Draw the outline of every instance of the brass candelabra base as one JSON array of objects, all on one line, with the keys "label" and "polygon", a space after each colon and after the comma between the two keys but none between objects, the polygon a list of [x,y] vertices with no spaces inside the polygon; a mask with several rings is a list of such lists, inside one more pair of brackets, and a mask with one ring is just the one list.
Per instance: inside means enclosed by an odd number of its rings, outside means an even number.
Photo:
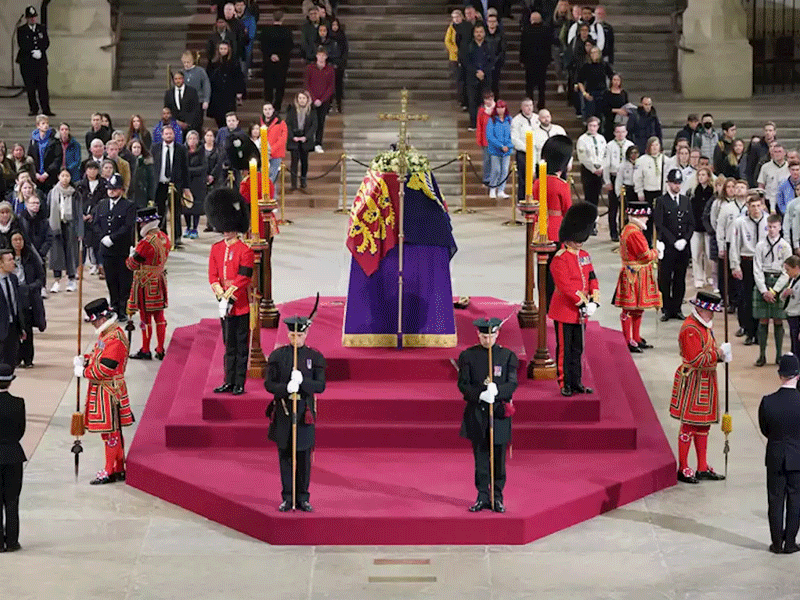
[{"label": "brass candelabra base", "polygon": [[537,347],[533,361],[528,364],[528,377],[532,379],[545,380],[557,379],[557,371],[555,363],[550,355],[547,347],[546,314],[547,299],[546,294],[546,282],[549,257],[556,251],[556,244],[549,241],[546,235],[540,233],[532,247],[537,257],[539,294],[539,303],[542,308],[539,312],[537,325],[538,331]]}]

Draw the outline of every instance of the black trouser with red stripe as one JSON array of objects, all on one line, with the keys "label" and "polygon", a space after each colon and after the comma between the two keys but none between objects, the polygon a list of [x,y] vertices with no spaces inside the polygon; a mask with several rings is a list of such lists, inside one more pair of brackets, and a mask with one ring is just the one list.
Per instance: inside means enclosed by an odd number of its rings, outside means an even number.
[{"label": "black trouser with red stripe", "polygon": [[583,338],[582,324],[554,321],[556,336],[556,362],[559,386],[563,388],[568,387],[574,389],[581,385],[581,358],[584,343]]}]

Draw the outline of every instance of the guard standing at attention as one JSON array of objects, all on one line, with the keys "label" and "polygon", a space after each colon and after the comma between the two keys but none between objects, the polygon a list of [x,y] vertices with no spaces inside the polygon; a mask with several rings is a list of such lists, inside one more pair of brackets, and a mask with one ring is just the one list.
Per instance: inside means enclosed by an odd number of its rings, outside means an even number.
[{"label": "guard standing at attention", "polygon": [[[796,539],[800,523],[800,392],[796,389],[800,372],[800,363],[795,355],[790,353],[781,357],[778,372],[781,382],[779,390],[762,398],[758,414],[760,430],[767,439],[765,462],[767,473],[768,515],[772,543],[769,548],[770,552],[788,554],[800,551]],[[786,513],[784,525],[784,508]]]},{"label": "guard standing at attention", "polygon": [[[465,350],[460,354],[458,362],[459,373],[458,386],[467,404],[464,411],[460,435],[472,441],[475,466],[475,484],[478,494],[476,502],[468,509],[473,513],[493,507],[489,495],[494,494],[494,512],[504,512],[503,491],[506,482],[505,459],[506,449],[511,440],[512,415],[516,412],[511,398],[517,387],[518,358],[513,351],[496,344],[502,320],[496,318],[475,320],[474,324],[478,330],[479,343]],[[494,490],[490,489],[491,478],[489,405],[494,405],[493,435],[494,449]],[[491,374],[489,370],[490,355],[492,367]]]},{"label": "guard standing at attention", "polygon": [[559,239],[563,246],[556,253],[550,266],[555,286],[555,291],[547,315],[553,320],[556,334],[556,362],[558,381],[563,396],[569,397],[576,393],[592,393],[593,389],[583,386],[581,360],[584,347],[584,326],[587,319],[592,316],[599,306],[599,285],[589,253],[582,249],[582,245],[590,236],[597,218],[597,209],[592,203],[585,202],[571,206],[563,219],[559,232]]},{"label": "guard standing at attention", "polygon": [[134,419],[131,409],[124,375],[128,359],[129,346],[126,334],[117,321],[117,316],[104,297],[85,304],[84,310],[88,319],[98,333],[98,339],[90,354],[75,356],[73,362],[75,376],[88,379],[85,415],[85,425],[88,432],[100,433],[105,443],[106,465],[90,483],[94,485],[126,480],[124,442],[121,427],[133,425]]},{"label": "guard standing at attention", "polygon": [[667,173],[667,192],[655,200],[654,221],[658,242],[657,246],[661,260],[658,273],[659,287],[663,300],[661,322],[671,319],[684,319],[681,308],[685,292],[685,278],[691,257],[689,242],[695,229],[693,211],[688,197],[680,193],[683,178],[682,171],[674,168]]},{"label": "guard standing at attention", "polygon": [[237,191],[229,188],[219,188],[206,197],[206,214],[213,228],[224,235],[224,239],[212,245],[209,260],[209,282],[217,300],[225,345],[224,369],[225,377],[223,384],[214,389],[215,393],[243,394],[247,371],[249,347],[250,306],[249,289],[254,270],[254,254],[251,248],[239,237],[248,231],[249,221],[241,197]]},{"label": "guard standing at attention", "polygon": [[17,28],[17,42],[18,50],[16,61],[19,65],[29,102],[29,116],[34,116],[40,113],[49,116],[54,116],[51,110],[49,102],[48,79],[48,62],[46,53],[50,43],[46,26],[41,24],[37,23],[38,13],[34,6],[28,6],[24,13],[27,23]]},{"label": "guard standing at attention", "polygon": [[[314,312],[308,317],[292,317],[283,320],[288,327],[289,344],[276,349],[269,355],[265,383],[266,390],[274,395],[265,413],[270,420],[268,438],[277,443],[282,487],[282,502],[277,510],[284,512],[296,508],[304,512],[313,512],[309,491],[312,452],[315,442],[316,400],[315,394],[323,393],[326,385],[325,374],[326,362],[324,356],[317,350],[305,345]],[[293,494],[292,444],[292,412],[294,404],[291,397],[297,393],[296,476],[294,481],[296,506],[292,506]]]},{"label": "guard standing at attention", "polygon": [[157,359],[163,360],[165,353],[166,320],[163,312],[168,307],[168,298],[165,266],[171,247],[170,241],[167,235],[159,229],[160,218],[154,205],[137,210],[137,221],[140,225],[141,238],[137,244],[132,255],[126,261],[126,265],[134,274],[133,283],[127,305],[127,313],[132,316],[138,311],[140,316],[142,335],[142,348],[130,357],[134,359],[151,360],[150,344],[152,336],[151,320],[155,322],[157,341],[155,353]]}]

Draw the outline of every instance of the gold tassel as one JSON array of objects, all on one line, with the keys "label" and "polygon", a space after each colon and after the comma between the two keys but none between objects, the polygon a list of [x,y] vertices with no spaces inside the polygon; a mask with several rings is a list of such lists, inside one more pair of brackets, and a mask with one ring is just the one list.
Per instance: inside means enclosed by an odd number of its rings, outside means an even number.
[{"label": "gold tassel", "polygon": [[77,437],[82,437],[85,433],[85,422],[83,413],[78,412],[74,412],[72,415],[70,432],[72,436]]},{"label": "gold tassel", "polygon": [[730,414],[727,413],[722,416],[721,428],[722,432],[727,435],[732,432],[732,418]]}]

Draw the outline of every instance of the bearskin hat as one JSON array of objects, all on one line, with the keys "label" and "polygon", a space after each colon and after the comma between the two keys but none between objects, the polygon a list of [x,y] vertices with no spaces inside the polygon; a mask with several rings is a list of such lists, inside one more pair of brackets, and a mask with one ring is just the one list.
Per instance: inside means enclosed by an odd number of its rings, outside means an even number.
[{"label": "bearskin hat", "polygon": [[232,168],[242,171],[247,172],[249,168],[249,164],[251,159],[255,158],[260,170],[260,152],[258,148],[248,136],[243,132],[230,133],[225,144],[227,158]]},{"label": "bearskin hat", "polygon": [[565,135],[556,135],[549,138],[542,147],[541,154],[541,159],[547,162],[547,173],[556,175],[566,173],[569,162],[573,154],[573,144],[570,138]]},{"label": "bearskin hat", "polygon": [[249,220],[245,202],[237,190],[226,188],[219,188],[207,195],[205,202],[205,212],[210,223],[214,230],[221,233],[235,231],[245,234],[249,228]]},{"label": "bearskin hat", "polygon": [[562,243],[568,241],[583,243],[589,238],[594,227],[598,213],[597,209],[592,203],[582,202],[577,204],[573,204],[566,213],[559,229],[559,242]]}]

